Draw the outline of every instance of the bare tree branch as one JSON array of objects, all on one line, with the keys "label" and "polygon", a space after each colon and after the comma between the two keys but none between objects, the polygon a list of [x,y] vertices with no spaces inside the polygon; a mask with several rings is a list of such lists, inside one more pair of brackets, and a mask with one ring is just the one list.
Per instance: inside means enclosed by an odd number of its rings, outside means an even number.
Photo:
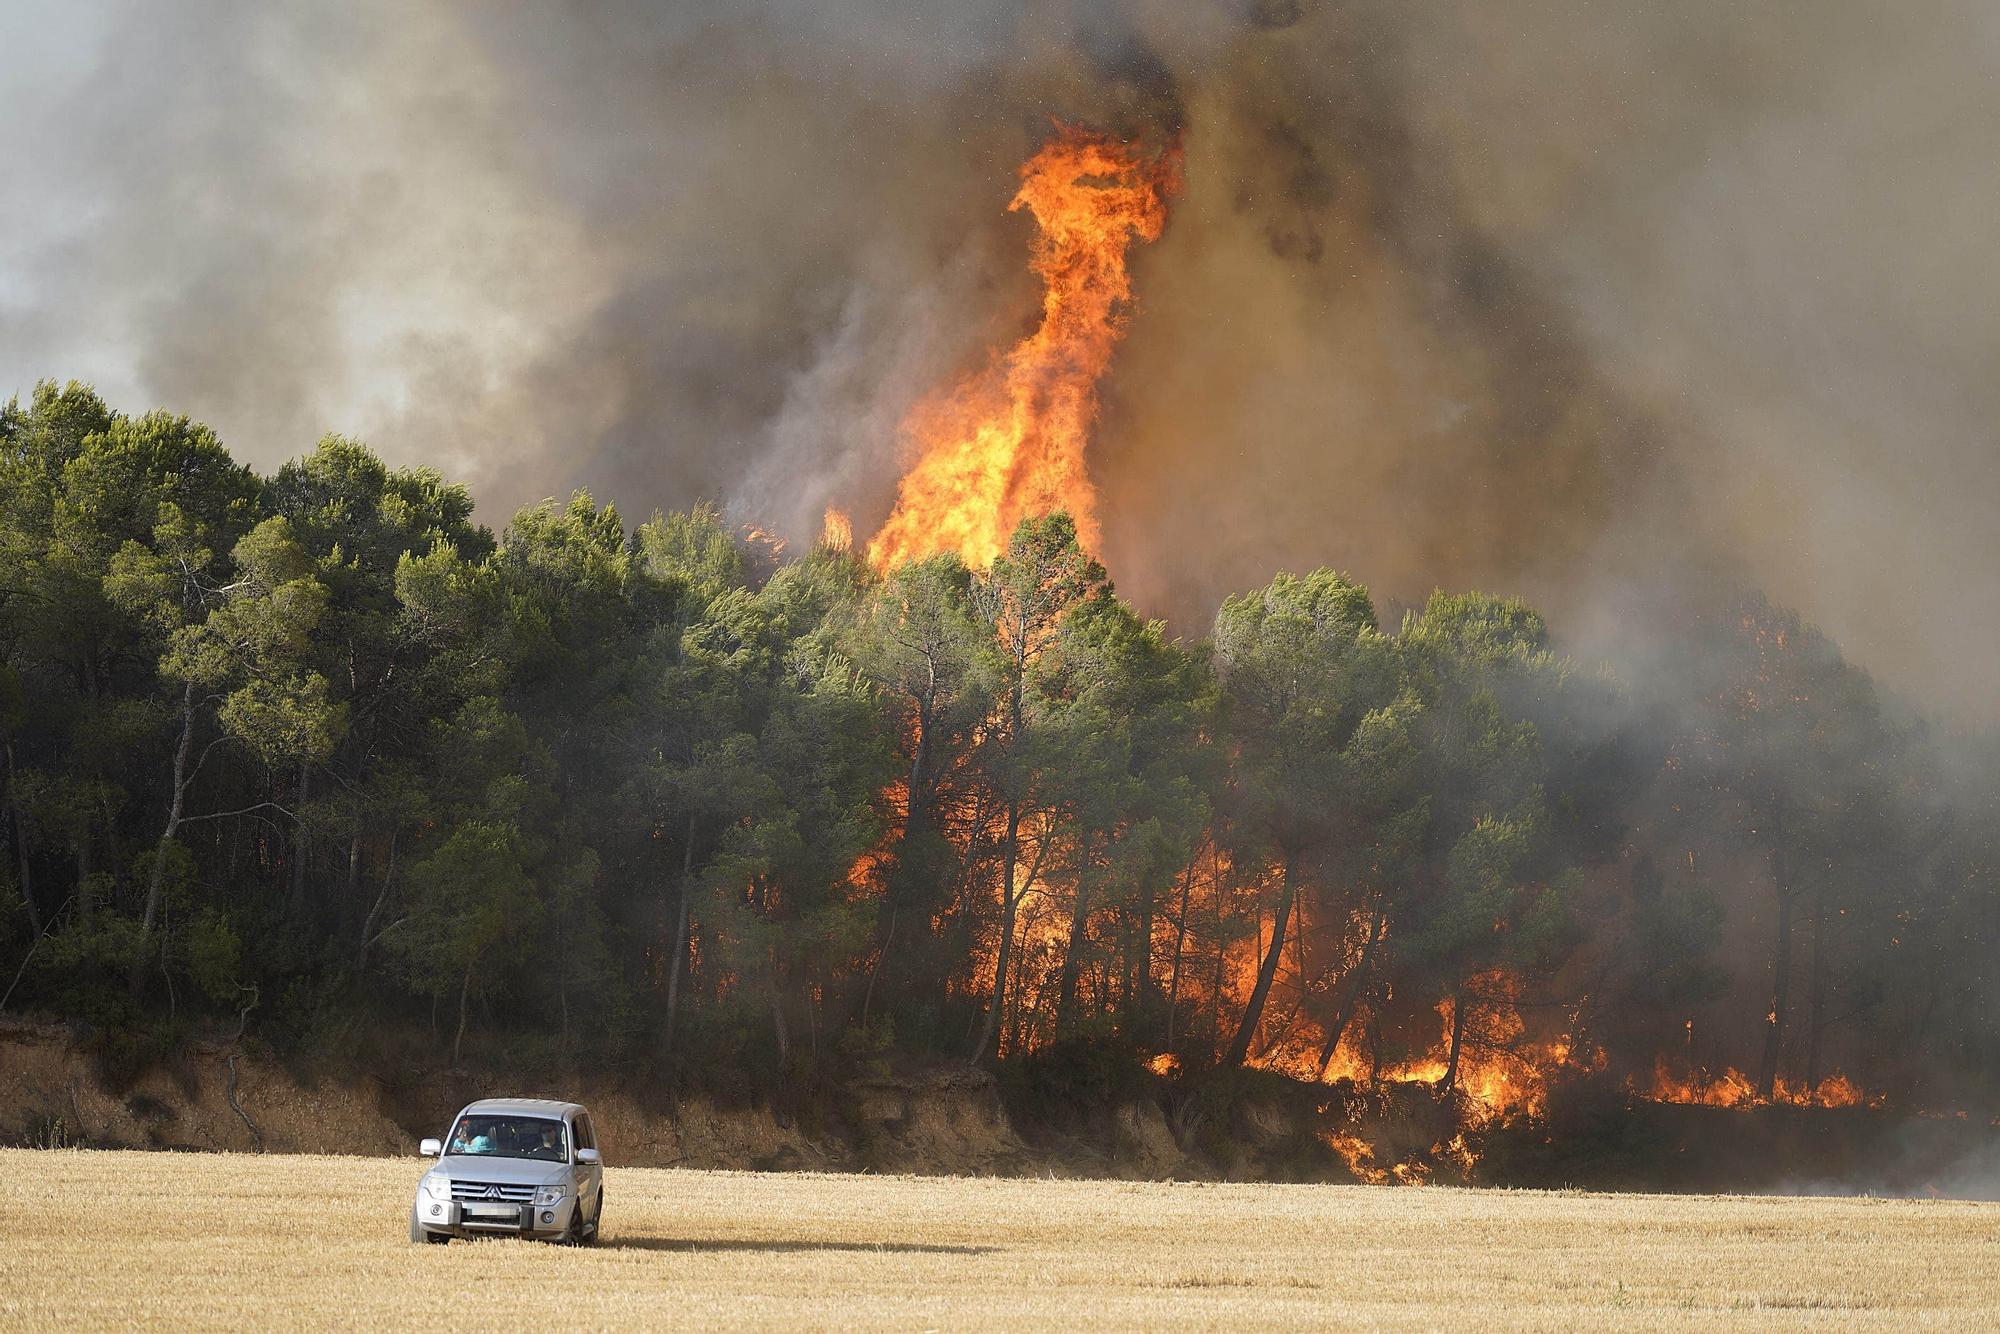
[{"label": "bare tree branch", "polygon": [[182,825],[199,821],[229,818],[267,809],[276,810],[295,821],[299,818],[290,810],[275,802],[266,801],[233,810],[182,817]]}]

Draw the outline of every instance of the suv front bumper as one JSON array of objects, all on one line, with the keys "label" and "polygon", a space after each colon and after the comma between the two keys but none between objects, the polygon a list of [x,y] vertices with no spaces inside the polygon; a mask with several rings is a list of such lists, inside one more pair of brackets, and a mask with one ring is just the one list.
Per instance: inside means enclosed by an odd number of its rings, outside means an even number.
[{"label": "suv front bumper", "polygon": [[416,1209],[418,1223],[425,1231],[461,1237],[492,1236],[559,1236],[567,1230],[571,1212],[576,1206],[575,1197],[567,1195],[554,1205],[545,1206],[480,1203],[444,1202],[425,1197],[419,1199]]}]

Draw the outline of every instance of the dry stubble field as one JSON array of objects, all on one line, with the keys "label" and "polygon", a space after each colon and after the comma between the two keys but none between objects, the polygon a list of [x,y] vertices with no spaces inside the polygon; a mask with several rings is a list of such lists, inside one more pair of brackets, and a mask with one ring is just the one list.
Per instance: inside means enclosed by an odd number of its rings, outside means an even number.
[{"label": "dry stubble field", "polygon": [[586,1251],[509,1240],[411,1247],[405,1227],[420,1160],[0,1150],[0,1326],[367,1326],[587,1328],[688,1323],[804,1326],[1239,1325],[1781,1327],[1805,1324],[1989,1328],[2000,1322],[2000,1205],[1851,1199],[1662,1197],[1389,1188],[904,1178],[609,1169],[604,1243]]}]

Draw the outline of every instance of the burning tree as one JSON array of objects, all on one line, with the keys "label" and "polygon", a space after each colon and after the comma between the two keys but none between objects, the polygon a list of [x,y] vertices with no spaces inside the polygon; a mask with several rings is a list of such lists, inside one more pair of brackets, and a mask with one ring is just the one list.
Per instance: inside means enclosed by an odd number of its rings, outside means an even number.
[{"label": "burning tree", "polygon": [[1320,571],[1302,580],[1283,575],[1260,593],[1227,601],[1218,617],[1215,638],[1223,689],[1223,726],[1233,752],[1227,804],[1232,862],[1274,891],[1272,927],[1237,1031],[1221,1059],[1233,1066],[1247,1058],[1284,954],[1301,885],[1325,885],[1344,860],[1366,852],[1371,840],[1358,833],[1409,789],[1406,776],[1415,759],[1407,708],[1400,708],[1393,646],[1379,633],[1366,591],[1330,571]]}]

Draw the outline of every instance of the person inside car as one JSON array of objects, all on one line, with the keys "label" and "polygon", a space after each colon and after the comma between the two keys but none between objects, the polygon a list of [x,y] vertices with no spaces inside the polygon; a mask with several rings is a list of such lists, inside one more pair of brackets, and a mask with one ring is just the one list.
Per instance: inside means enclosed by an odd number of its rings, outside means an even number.
[{"label": "person inside car", "polygon": [[454,1137],[451,1152],[465,1154],[488,1154],[494,1152],[496,1147],[492,1135],[483,1128],[468,1140],[464,1138],[463,1131]]}]

